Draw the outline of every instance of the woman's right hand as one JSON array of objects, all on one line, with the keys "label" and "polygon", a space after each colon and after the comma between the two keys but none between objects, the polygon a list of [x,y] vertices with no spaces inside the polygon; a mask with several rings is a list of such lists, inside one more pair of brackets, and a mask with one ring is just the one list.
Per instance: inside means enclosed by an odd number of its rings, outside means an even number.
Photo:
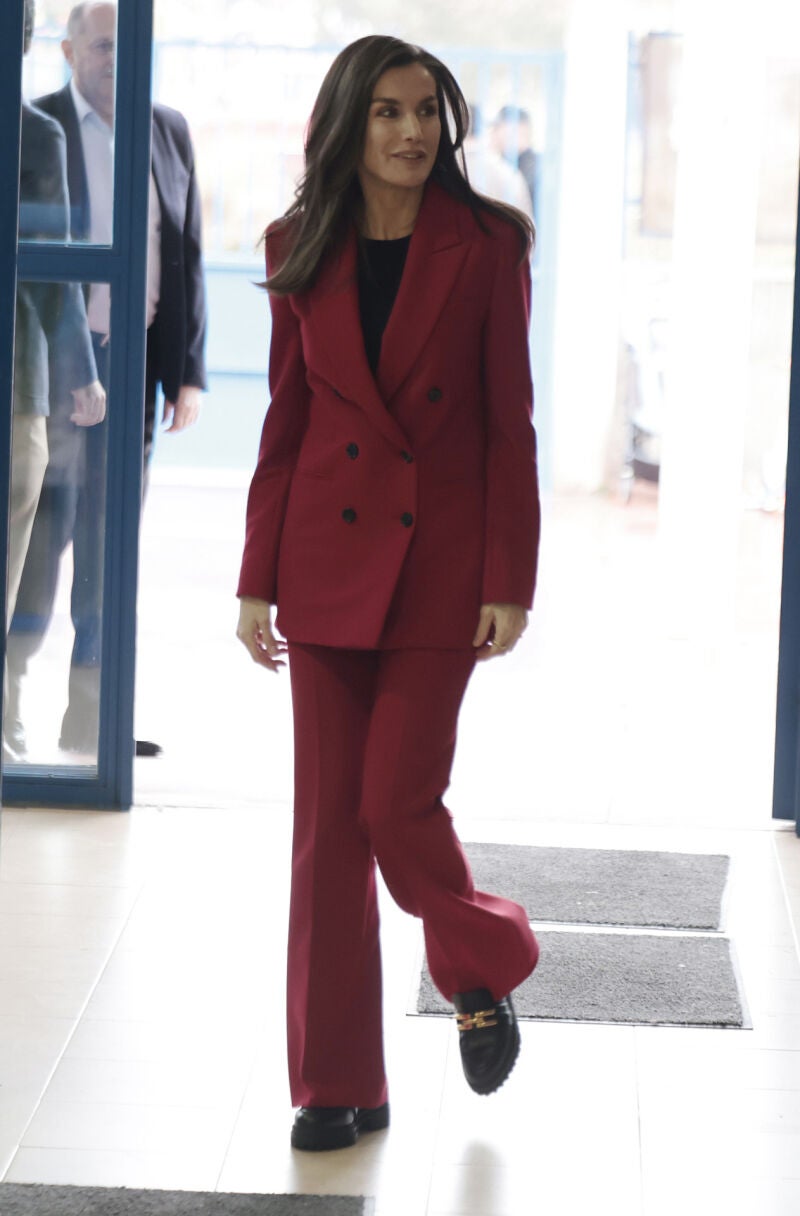
[{"label": "woman's right hand", "polygon": [[271,617],[272,605],[268,602],[243,596],[240,600],[240,613],[236,636],[244,644],[254,662],[276,673],[285,663],[281,658],[287,651],[286,643],[275,636],[272,629]]}]

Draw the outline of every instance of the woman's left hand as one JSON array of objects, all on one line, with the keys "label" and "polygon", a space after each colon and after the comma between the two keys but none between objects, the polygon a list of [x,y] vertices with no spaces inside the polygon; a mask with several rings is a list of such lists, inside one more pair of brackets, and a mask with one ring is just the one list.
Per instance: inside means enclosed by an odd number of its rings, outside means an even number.
[{"label": "woman's left hand", "polygon": [[482,661],[503,655],[512,650],[524,632],[528,622],[528,611],[521,606],[512,604],[486,604],[481,607],[479,621],[473,643],[476,650],[476,660]]}]

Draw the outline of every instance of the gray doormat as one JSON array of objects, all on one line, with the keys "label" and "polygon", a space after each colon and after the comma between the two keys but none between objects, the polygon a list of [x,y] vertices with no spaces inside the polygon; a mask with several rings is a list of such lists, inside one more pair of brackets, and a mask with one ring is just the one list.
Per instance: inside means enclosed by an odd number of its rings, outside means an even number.
[{"label": "gray doormat", "polygon": [[[548,931],[537,934],[542,954],[535,973],[516,990],[513,1001],[518,1016],[523,1019],[621,1023],[626,1024],[743,1028],[745,1021],[729,941],[721,936]],[[436,990],[425,967],[422,975],[416,1011],[422,1014],[452,1014],[452,1008]]]},{"label": "gray doormat", "polygon": [[0,1211],[3,1216],[366,1216],[373,1211],[373,1200],[360,1197],[293,1195],[271,1195],[97,1188],[64,1186],[41,1186],[0,1183]]},{"label": "gray doormat", "polygon": [[710,930],[720,927],[722,903],[729,867],[728,856],[644,851],[603,850],[471,843],[464,845],[478,890],[497,892],[522,904],[532,922]]}]

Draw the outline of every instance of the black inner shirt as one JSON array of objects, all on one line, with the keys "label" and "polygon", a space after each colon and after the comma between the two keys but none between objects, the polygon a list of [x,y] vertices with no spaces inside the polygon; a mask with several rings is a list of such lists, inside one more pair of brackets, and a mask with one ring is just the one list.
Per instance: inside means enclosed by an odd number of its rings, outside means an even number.
[{"label": "black inner shirt", "polygon": [[358,285],[360,318],[368,363],[374,375],[377,369],[383,336],[400,285],[411,236],[390,240],[361,239],[358,263]]}]

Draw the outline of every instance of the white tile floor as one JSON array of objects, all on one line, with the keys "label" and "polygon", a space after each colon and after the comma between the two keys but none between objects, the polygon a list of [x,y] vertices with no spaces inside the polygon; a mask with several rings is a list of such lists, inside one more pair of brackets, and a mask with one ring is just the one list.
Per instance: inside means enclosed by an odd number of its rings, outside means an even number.
[{"label": "white tile floor", "polygon": [[[130,814],[4,810],[0,859],[0,1174],[5,1180],[273,1192],[361,1193],[376,1196],[378,1216],[512,1216],[533,1210],[555,1216],[579,1214],[789,1216],[800,1211],[800,843],[788,829],[744,830],[505,825],[504,839],[729,851],[734,861],[726,923],[735,943],[754,1029],[740,1032],[524,1023],[521,1061],[504,1090],[488,1100],[471,1095],[461,1076],[455,1031],[448,1021],[407,1016],[419,949],[418,927],[385,901],[386,1028],[394,1126],[351,1150],[323,1156],[296,1154],[287,1147],[290,1113],[283,1058],[283,976],[289,816],[287,807],[201,809],[139,807]],[[461,823],[465,838],[498,836],[496,821]]]},{"label": "white tile floor", "polygon": [[[798,1216],[800,1204],[800,840],[769,818],[770,698],[774,699],[774,595],[751,612],[729,650],[651,636],[651,518],[627,513],[620,533],[603,504],[591,504],[590,552],[577,573],[570,538],[587,539],[586,516],[567,511],[550,521],[537,623],[514,660],[477,673],[465,708],[451,801],[462,838],[548,844],[728,852],[734,860],[725,922],[735,944],[753,1028],[740,1032],[525,1023],[520,1064],[500,1094],[484,1100],[469,1092],[460,1073],[456,1031],[447,1021],[408,1016],[420,946],[418,926],[384,900],[385,1016],[394,1126],[344,1153],[297,1155],[288,1148],[290,1110],[283,1055],[283,975],[290,819],[291,748],[288,685],[248,666],[230,631],[242,492],[174,492],[155,485],[146,514],[140,622],[139,732],[167,745],[163,760],[137,762],[137,807],[131,814],[3,809],[0,831],[0,1177],[6,1180],[272,1192],[358,1193],[375,1196],[377,1216],[718,1216]],[[757,553],[778,541],[775,520],[753,519]]]}]

